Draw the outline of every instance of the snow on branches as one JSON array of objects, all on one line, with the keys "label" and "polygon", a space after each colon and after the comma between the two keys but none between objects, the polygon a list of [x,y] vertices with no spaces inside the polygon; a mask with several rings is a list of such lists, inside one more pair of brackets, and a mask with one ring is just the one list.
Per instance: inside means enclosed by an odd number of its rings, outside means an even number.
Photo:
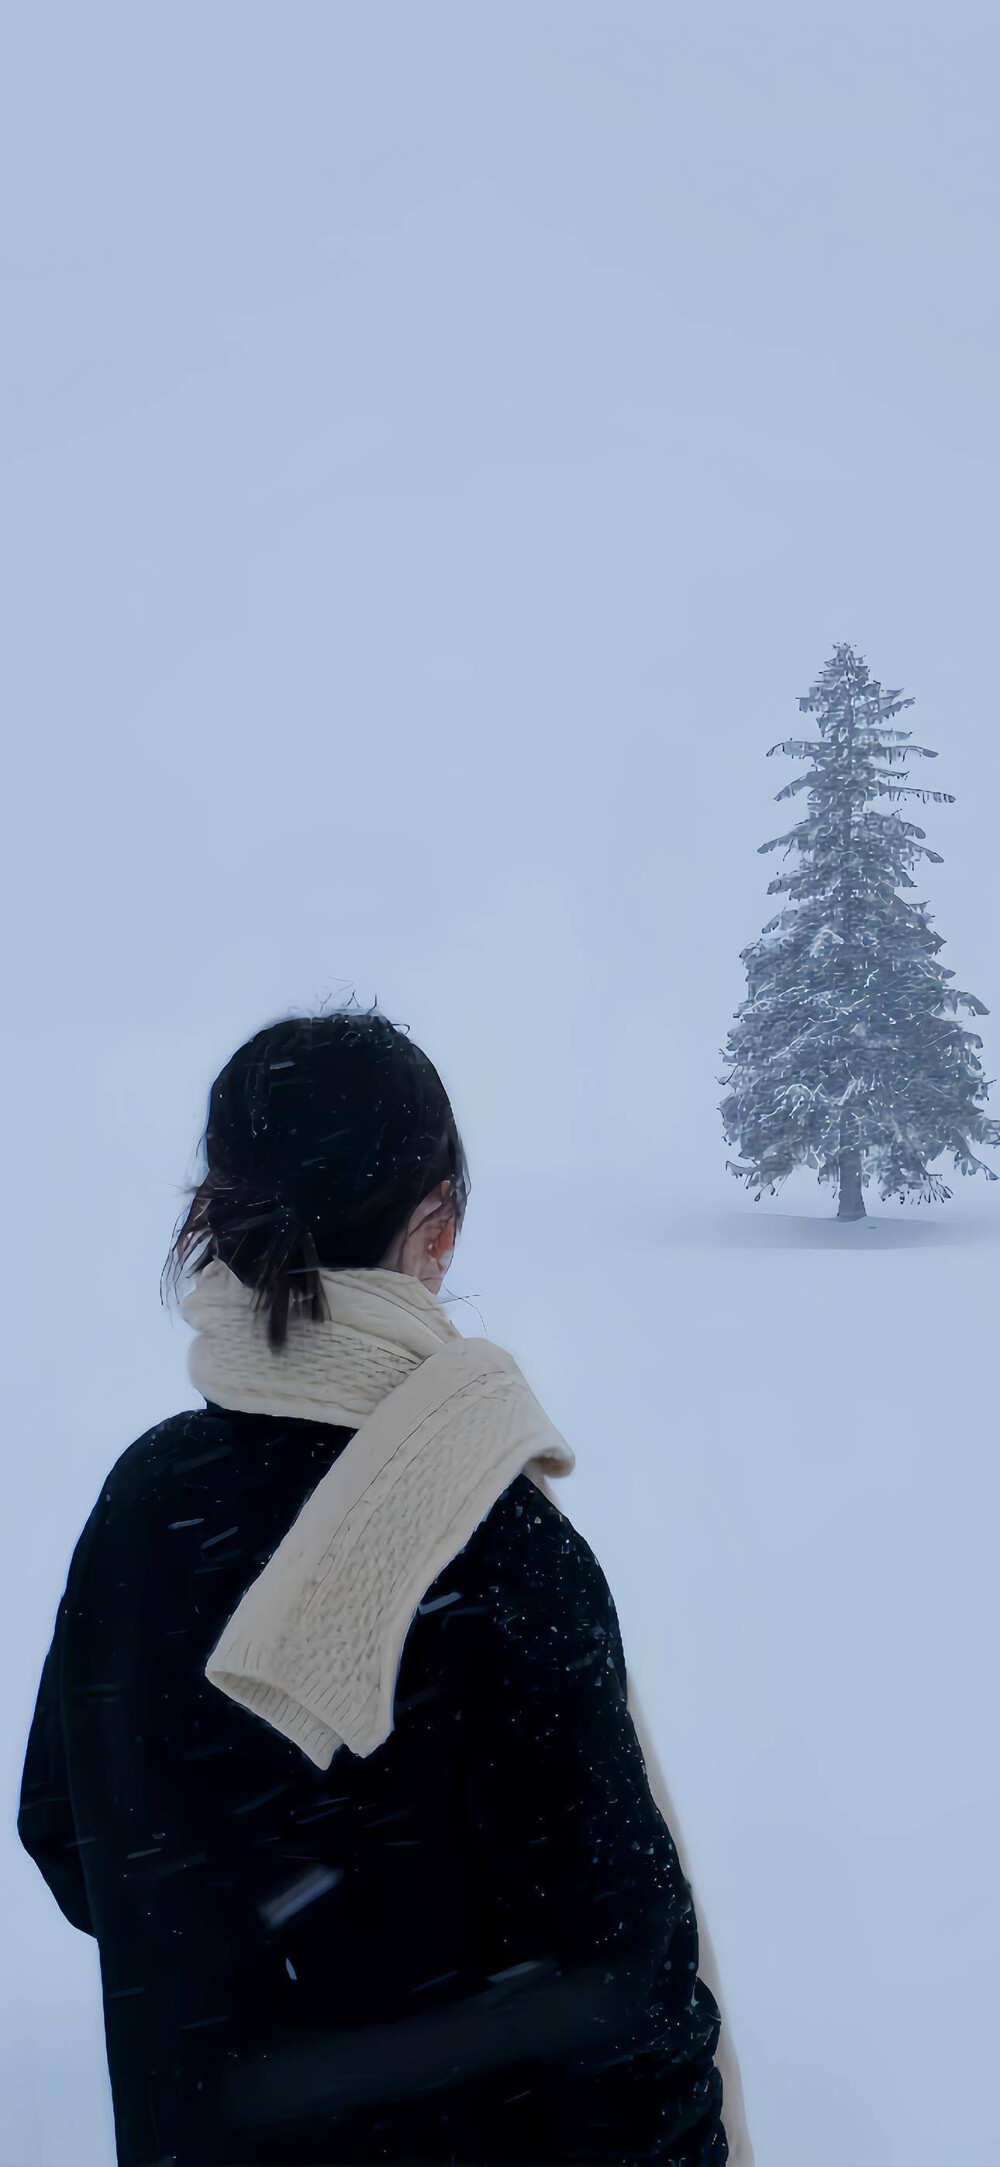
[{"label": "snow on branches", "polygon": [[972,1148],[1000,1143],[1000,1125],[984,1113],[988,1085],[978,1056],[983,1041],[957,1021],[959,1010],[983,1016],[984,1003],[949,984],[955,975],[937,960],[944,941],[933,931],[927,903],[910,901],[917,864],[943,862],[925,842],[925,831],[897,810],[904,799],[952,804],[951,794],[907,785],[908,761],[937,757],[892,723],[913,701],[881,686],[852,647],[840,643],[798,708],[817,717],[818,739],[788,738],[770,749],[810,763],[808,771],[776,793],[780,801],[808,791],[804,817],[786,833],[760,846],[761,852],[783,851],[783,864],[767,890],[786,904],[742,955],[748,990],[729,1032],[722,1118],[726,1138],[741,1154],[730,1170],[760,1196],[801,1164],[841,1190],[841,1216],[863,1216],[862,1188],[872,1181],[882,1197],[944,1200],[952,1193],[929,1167],[947,1152],[958,1170],[998,1178]]}]

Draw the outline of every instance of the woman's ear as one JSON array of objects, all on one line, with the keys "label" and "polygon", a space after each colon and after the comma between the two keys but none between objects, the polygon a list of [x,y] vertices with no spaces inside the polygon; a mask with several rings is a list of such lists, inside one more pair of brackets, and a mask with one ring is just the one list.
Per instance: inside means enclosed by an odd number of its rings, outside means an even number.
[{"label": "woman's ear", "polygon": [[427,1245],[429,1254],[439,1261],[452,1252],[455,1245],[455,1232],[454,1215],[450,1208],[442,1207],[440,1215],[436,1213],[428,1225]]},{"label": "woman's ear", "polygon": [[402,1272],[420,1279],[431,1291],[436,1292],[450,1264],[455,1244],[455,1216],[448,1182],[426,1196],[412,1215],[403,1246],[399,1267]]}]

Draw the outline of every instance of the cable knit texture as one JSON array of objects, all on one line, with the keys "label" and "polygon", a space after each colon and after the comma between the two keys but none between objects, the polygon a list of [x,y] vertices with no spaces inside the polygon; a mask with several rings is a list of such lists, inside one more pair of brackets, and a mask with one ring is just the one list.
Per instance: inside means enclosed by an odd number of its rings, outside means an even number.
[{"label": "cable knit texture", "polygon": [[544,1489],[546,1475],[568,1474],[575,1455],[547,1418],[511,1355],[486,1339],[464,1339],[420,1281],[383,1269],[322,1272],[329,1320],[290,1319],[286,1348],[272,1352],[250,1293],[224,1263],[213,1262],[181,1305],[196,1335],[189,1354],[189,1375],[206,1399],[227,1409],[356,1426],[356,1434],[315,1490],[226,1625],[204,1668],[210,1683],[263,1718],[325,1770],[343,1743],[360,1758],[370,1755],[392,1732],[394,1690],[403,1645],[418,1603],[516,1476],[524,1471]]}]

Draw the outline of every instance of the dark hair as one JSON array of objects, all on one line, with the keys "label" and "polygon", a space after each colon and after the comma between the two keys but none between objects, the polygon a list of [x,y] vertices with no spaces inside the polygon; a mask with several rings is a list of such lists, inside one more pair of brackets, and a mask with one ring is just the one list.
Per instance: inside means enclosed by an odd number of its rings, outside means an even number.
[{"label": "dark hair", "polygon": [[470,1185],[464,1151],[447,1094],[433,1064],[405,1033],[380,1012],[349,1009],[271,1023],[234,1054],[212,1084],[202,1147],[205,1169],[175,1234],[160,1286],[176,1292],[181,1278],[219,1257],[255,1294],[255,1309],[267,1311],[269,1344],[276,1351],[286,1342],[289,1310],[316,1319],[328,1315],[319,1270],[377,1266],[425,1197],[445,1181],[456,1234],[460,1231]]}]

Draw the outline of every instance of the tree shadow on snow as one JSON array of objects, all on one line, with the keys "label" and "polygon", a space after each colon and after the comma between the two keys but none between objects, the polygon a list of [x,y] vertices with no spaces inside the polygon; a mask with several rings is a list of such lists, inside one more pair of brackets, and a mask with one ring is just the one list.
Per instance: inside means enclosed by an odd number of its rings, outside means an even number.
[{"label": "tree shadow on snow", "polygon": [[[918,1218],[917,1207],[901,1207],[893,1217],[885,1207],[856,1222],[838,1222],[835,1213],[792,1214],[768,1210],[766,1199],[741,1213],[706,1212],[699,1239],[710,1246],[731,1249],[808,1249],[861,1251],[870,1254],[889,1249],[933,1249],[996,1241],[1000,1236],[1000,1221],[991,1216],[956,1214],[954,1218]],[[700,1244],[694,1217],[684,1227],[683,1238]]]}]

